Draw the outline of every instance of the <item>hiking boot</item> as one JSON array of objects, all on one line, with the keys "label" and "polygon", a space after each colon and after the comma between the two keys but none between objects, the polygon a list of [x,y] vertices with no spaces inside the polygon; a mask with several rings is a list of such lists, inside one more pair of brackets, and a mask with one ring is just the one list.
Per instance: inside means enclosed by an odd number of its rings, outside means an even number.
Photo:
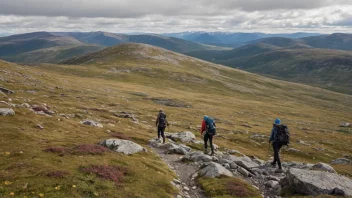
[{"label": "hiking boot", "polygon": [[271,162],[270,165],[274,167],[276,167],[276,163],[275,162]]},{"label": "hiking boot", "polygon": [[206,149],[205,148],[204,154],[208,154],[210,152]]}]

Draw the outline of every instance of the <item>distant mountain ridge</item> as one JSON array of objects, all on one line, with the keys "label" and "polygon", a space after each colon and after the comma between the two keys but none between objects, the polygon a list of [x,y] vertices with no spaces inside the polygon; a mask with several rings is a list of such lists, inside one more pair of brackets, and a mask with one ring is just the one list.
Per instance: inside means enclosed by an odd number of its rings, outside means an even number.
[{"label": "distant mountain ridge", "polygon": [[249,42],[246,46],[239,47],[229,51],[198,51],[186,53],[187,55],[220,64],[242,69],[248,71],[290,81],[314,85],[340,92],[352,94],[352,50],[352,34],[333,34],[331,35],[324,35],[299,39],[293,39],[276,37],[261,39]]},{"label": "distant mountain ridge", "polygon": [[301,32],[289,34],[290,33],[284,34],[277,34],[255,33],[247,33],[237,32],[233,33],[229,32],[183,32],[179,33],[166,33],[161,35],[167,36],[174,37],[191,41],[220,46],[232,47],[236,47],[241,46],[246,44],[246,42],[252,41],[264,38],[275,37],[281,37],[294,39],[312,36],[317,36],[322,34],[316,33],[305,33]]}]

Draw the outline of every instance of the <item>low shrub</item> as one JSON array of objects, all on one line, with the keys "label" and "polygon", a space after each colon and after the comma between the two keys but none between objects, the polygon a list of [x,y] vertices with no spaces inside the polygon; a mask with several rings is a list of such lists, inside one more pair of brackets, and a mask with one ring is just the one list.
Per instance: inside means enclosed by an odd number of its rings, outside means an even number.
[{"label": "low shrub", "polygon": [[118,166],[102,165],[90,165],[92,166],[83,167],[79,168],[82,169],[80,170],[86,173],[93,174],[97,175],[98,177],[112,181],[116,184],[122,183],[121,182],[124,176],[127,172],[127,170]]}]

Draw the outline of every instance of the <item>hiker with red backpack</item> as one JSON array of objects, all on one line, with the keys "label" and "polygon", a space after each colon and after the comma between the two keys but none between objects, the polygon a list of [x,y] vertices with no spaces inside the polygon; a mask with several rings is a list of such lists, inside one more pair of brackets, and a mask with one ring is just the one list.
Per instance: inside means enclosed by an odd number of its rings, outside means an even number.
[{"label": "hiker with red backpack", "polygon": [[272,143],[272,145],[274,152],[274,161],[270,164],[275,167],[276,167],[276,163],[278,164],[278,168],[276,172],[282,172],[282,168],[279,154],[281,147],[289,144],[289,132],[287,126],[281,124],[281,120],[277,118],[274,122],[273,126],[269,140],[269,144]]},{"label": "hiker with red backpack", "polygon": [[203,137],[203,133],[204,135],[204,145],[205,149],[204,153],[206,154],[210,153],[209,152],[207,148],[208,147],[207,143],[209,139],[211,150],[211,155],[212,155],[216,154],[214,153],[213,138],[215,134],[216,136],[216,128],[215,121],[211,118],[207,116],[204,116],[204,120],[203,118],[201,129],[200,132]]},{"label": "hiker with red backpack", "polygon": [[165,137],[164,133],[166,126],[169,126],[169,124],[166,118],[166,115],[162,109],[161,110],[160,108],[159,113],[156,120],[156,124],[158,137],[158,141],[160,141],[160,135],[163,139],[163,143],[165,143]]}]

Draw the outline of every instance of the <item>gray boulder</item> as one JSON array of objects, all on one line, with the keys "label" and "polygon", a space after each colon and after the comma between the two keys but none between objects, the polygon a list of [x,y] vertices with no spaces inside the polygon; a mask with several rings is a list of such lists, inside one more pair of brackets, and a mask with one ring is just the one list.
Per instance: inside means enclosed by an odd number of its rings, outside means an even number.
[{"label": "gray boulder", "polygon": [[332,173],[337,173],[334,169],[334,168],[329,165],[325,163],[320,162],[316,164],[310,169],[314,170],[325,171]]},{"label": "gray boulder", "polygon": [[0,87],[0,91],[4,93],[10,94],[14,94],[15,92],[6,88]]},{"label": "gray boulder", "polygon": [[81,124],[88,125],[96,127],[103,128],[103,125],[99,123],[92,120],[84,120],[80,122]]},{"label": "gray boulder", "polygon": [[15,115],[15,111],[13,109],[7,108],[0,108],[0,115],[3,116],[11,116]]},{"label": "gray boulder", "polygon": [[349,123],[342,123],[341,122],[340,127],[350,127],[352,125]]},{"label": "gray boulder", "polygon": [[186,132],[170,133],[165,133],[165,136],[168,138],[172,139],[174,141],[180,141],[186,143],[190,142],[195,139],[195,135],[191,132],[187,131]]},{"label": "gray boulder", "polygon": [[109,139],[101,142],[100,145],[101,145],[110,149],[117,152],[122,153],[126,155],[132,154],[144,151],[146,151],[146,149],[141,146],[140,145],[128,140],[114,139]]},{"label": "gray boulder", "polygon": [[352,161],[346,158],[339,158],[334,160],[330,163],[333,164],[352,164]]},{"label": "gray boulder", "polygon": [[270,188],[274,188],[275,189],[279,187],[280,186],[278,181],[270,180],[266,182],[265,185],[266,186]]},{"label": "gray boulder", "polygon": [[184,155],[184,159],[191,161],[200,162],[198,161],[206,162],[210,162],[212,161],[212,157],[203,153],[204,152],[199,151],[195,151],[190,153],[188,153],[185,157]]},{"label": "gray boulder", "polygon": [[234,175],[228,170],[224,167],[219,164],[214,162],[210,162],[210,164],[199,171],[199,175],[201,176],[210,177],[214,178],[223,175],[231,177]]},{"label": "gray boulder", "polygon": [[315,196],[327,194],[332,195],[348,196],[352,196],[352,180],[346,177],[336,174],[327,172],[306,170],[292,168],[288,170],[286,177],[279,182],[283,188],[288,189],[296,193],[307,195]]}]

